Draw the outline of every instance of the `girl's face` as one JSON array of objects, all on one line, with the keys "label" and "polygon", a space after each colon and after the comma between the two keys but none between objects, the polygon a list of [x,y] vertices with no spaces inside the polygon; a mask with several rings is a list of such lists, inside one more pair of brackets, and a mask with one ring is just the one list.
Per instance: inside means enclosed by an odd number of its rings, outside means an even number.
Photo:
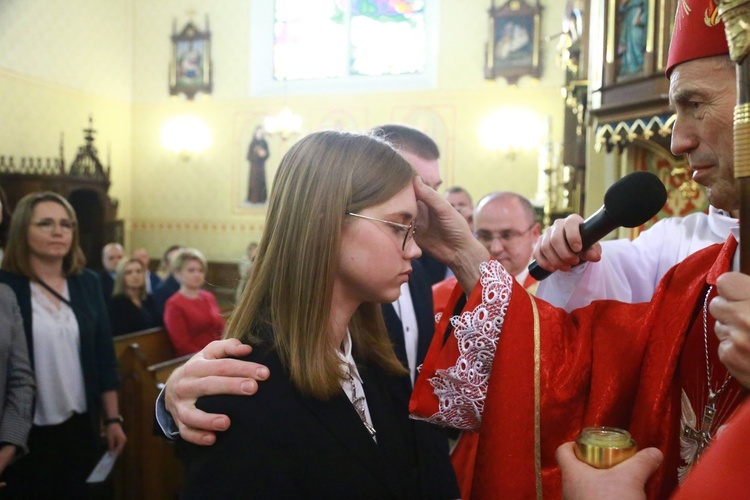
[{"label": "girl's face", "polygon": [[202,287],[205,277],[205,272],[202,263],[198,260],[188,260],[181,270],[177,272],[177,277],[182,285],[189,289],[198,289]]},{"label": "girl's face", "polygon": [[125,287],[133,289],[138,288],[142,288],[145,284],[145,275],[142,264],[139,262],[130,262],[125,266],[123,274],[124,283]]},{"label": "girl's face", "polygon": [[[348,216],[343,226],[338,268],[336,273],[335,288],[338,297],[350,298],[358,302],[391,303],[399,297],[401,285],[407,282],[412,269],[411,260],[419,257],[422,253],[413,238],[409,238],[404,249],[402,247],[406,230],[381,222]],[[413,187],[410,183],[386,202],[363,209],[358,214],[365,216],[406,225],[410,224],[417,216],[417,204]]]},{"label": "girl's face", "polygon": [[33,209],[27,236],[31,255],[42,260],[52,260],[63,259],[68,253],[71,247],[75,225],[62,205],[52,201],[41,201]]}]

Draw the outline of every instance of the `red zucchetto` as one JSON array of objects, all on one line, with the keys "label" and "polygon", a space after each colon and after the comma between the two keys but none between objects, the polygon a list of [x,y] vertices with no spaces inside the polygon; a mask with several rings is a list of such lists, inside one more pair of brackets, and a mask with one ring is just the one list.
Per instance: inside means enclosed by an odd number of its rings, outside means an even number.
[{"label": "red zucchetto", "polygon": [[719,17],[715,0],[678,0],[673,33],[667,62],[666,75],[668,79],[675,66],[681,63],[696,59],[724,54],[728,54],[729,50],[723,23]]}]

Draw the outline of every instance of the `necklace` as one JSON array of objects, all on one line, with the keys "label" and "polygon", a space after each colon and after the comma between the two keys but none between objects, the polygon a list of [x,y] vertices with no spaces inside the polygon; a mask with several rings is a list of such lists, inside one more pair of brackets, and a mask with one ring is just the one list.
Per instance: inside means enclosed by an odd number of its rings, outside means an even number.
[{"label": "necklace", "polygon": [[351,401],[361,420],[371,437],[375,438],[376,431],[372,424],[367,419],[365,411],[365,400],[364,396],[357,396],[356,386],[353,377],[351,369],[351,365],[347,362],[346,366],[346,370],[348,378],[348,382],[352,397],[351,396]]},{"label": "necklace", "polygon": [[704,409],[700,430],[685,426],[682,432],[682,437],[697,445],[695,452],[690,463],[694,463],[706,448],[712,439],[711,429],[716,413],[716,401],[726,388],[732,377],[728,372],[720,387],[715,392],[713,389],[709,359],[708,338],[708,299],[714,286],[710,286],[704,299],[703,310],[703,321],[704,349],[706,364],[706,370],[708,394],[708,399]]}]

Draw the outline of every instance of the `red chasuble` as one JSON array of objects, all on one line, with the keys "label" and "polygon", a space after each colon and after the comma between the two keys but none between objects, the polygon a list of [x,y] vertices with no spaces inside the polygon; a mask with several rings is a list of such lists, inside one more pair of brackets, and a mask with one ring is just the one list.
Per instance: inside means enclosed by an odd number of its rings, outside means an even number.
[{"label": "red chasuble", "polygon": [[[627,304],[611,301],[597,301],[570,314],[533,298],[494,261],[482,265],[482,276],[460,316],[442,317],[412,394],[411,410],[416,416],[439,424],[478,432],[478,446],[471,487],[472,498],[535,498],[560,498],[561,479],[554,455],[559,444],[574,440],[583,426],[606,425],[628,429],[641,448],[655,446],[665,454],[665,462],[646,486],[650,498],[668,497],[676,485],[680,451],[681,394],[683,387],[678,366],[686,335],[697,310],[701,309],[707,285],[728,269],[737,243],[732,238],[724,245],[713,245],[687,258],[664,276],[650,304]],[[447,310],[451,310],[463,293],[456,287]]]}]

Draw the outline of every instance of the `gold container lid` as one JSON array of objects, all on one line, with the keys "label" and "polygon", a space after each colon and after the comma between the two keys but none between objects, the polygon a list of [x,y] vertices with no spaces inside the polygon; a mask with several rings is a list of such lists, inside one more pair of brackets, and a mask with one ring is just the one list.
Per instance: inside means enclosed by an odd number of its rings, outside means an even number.
[{"label": "gold container lid", "polygon": [[637,444],[632,438],[628,431],[612,427],[585,427],[576,440],[575,453],[578,459],[598,469],[604,469],[612,467],[633,456],[637,451]]}]

